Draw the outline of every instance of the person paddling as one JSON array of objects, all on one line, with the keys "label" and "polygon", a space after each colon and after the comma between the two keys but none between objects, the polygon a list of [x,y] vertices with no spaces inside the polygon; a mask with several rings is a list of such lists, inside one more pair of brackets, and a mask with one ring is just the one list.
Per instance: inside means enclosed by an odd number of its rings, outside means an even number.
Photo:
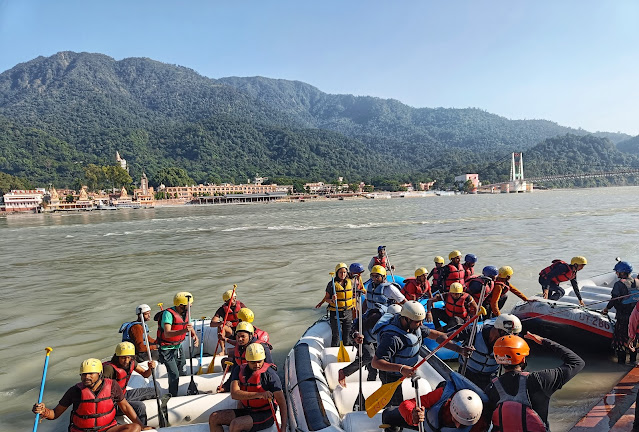
[{"label": "person paddling", "polygon": [[224,303],[222,306],[218,308],[210,322],[210,327],[218,328],[218,335],[224,339],[229,338],[233,339],[235,335],[235,328],[239,322],[238,314],[241,309],[246,307],[242,302],[237,299],[237,293],[233,290],[227,290],[222,296]]},{"label": "person paddling", "polygon": [[[151,309],[149,305],[145,304],[141,304],[137,306],[135,311],[137,319],[134,321],[125,323],[121,326],[120,331],[122,334],[122,342],[130,342],[135,346],[136,356],[136,360],[139,362],[150,360],[148,357],[148,353],[143,332],[146,332],[153,361],[158,359],[158,346],[155,339],[148,335],[149,330],[146,322],[150,320],[151,316]],[[144,324],[139,320],[140,313],[143,316]]]},{"label": "person paddling", "polygon": [[542,288],[543,298],[553,300],[558,300],[565,295],[565,290],[558,285],[562,282],[570,280],[574,292],[579,301],[580,305],[584,306],[576,278],[578,271],[582,270],[587,263],[586,257],[581,256],[576,256],[571,259],[570,265],[560,260],[553,260],[551,265],[540,271],[538,280]]},{"label": "person paddling", "polygon": [[[137,432],[152,428],[142,424],[135,411],[127,401],[120,387],[114,380],[103,377],[103,368],[102,363],[99,359],[91,358],[82,362],[80,369],[81,382],[68,389],[54,409],[47,408],[43,402],[33,405],[32,411],[49,420],[54,420],[61,416],[69,407],[73,405],[68,431],[73,432]],[[118,425],[116,421],[116,407],[130,419],[131,424]]]},{"label": "person paddling", "polygon": [[371,259],[368,265],[369,272],[371,272],[374,266],[381,266],[387,271],[394,271],[396,267],[389,265],[388,258],[386,254],[386,246],[381,246],[381,244],[378,248],[378,254]]}]

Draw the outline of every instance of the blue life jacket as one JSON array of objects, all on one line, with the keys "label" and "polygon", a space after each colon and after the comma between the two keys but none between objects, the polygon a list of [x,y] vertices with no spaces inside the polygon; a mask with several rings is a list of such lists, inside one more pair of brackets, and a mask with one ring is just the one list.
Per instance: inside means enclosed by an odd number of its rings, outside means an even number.
[{"label": "blue life jacket", "polygon": [[[377,313],[381,313],[380,317],[375,325],[371,326],[364,326],[362,331],[364,338],[364,344],[377,344],[377,334],[373,332],[375,326],[379,321],[385,314],[377,309],[368,309],[363,316],[363,324],[367,322],[372,314]],[[358,318],[353,322],[353,328],[358,324],[355,322]]]},{"label": "blue life jacket", "polygon": [[[141,324],[141,322],[137,321],[133,321],[135,322],[126,322],[122,324],[119,330],[119,332],[123,334],[122,337],[122,342],[130,342],[134,343],[134,342],[131,338],[130,333],[130,329],[131,329],[133,325]],[[144,324],[144,332],[145,330],[148,334],[148,328],[146,324]]]},{"label": "blue life jacket", "polygon": [[385,313],[389,304],[390,300],[387,296],[384,295],[384,288],[392,284],[385,282],[381,283],[373,288],[372,285],[372,281],[368,281],[365,285],[366,291],[366,301],[367,309],[378,309]]},{"label": "blue life jacket", "polygon": [[[473,345],[475,349],[471,355],[467,360],[467,369],[473,372],[492,375],[494,373],[500,368],[496,361],[493,354],[493,349],[488,347],[483,336],[483,331],[484,327],[488,331],[494,327],[489,325],[484,326],[480,323],[478,327],[475,339]],[[459,358],[460,363],[464,361],[461,355]]]},{"label": "blue life jacket", "polygon": [[447,381],[440,398],[427,412],[423,423],[425,432],[452,432],[459,431],[468,432],[474,426],[460,426],[460,428],[440,427],[441,419],[441,408],[445,402],[452,398],[454,394],[460,390],[466,389],[474,391],[480,398],[484,404],[488,403],[488,397],[481,389],[469,380],[457,372],[450,372],[450,380]]},{"label": "blue life jacket", "polygon": [[637,285],[637,280],[633,278],[628,279],[621,279],[619,280],[626,288],[628,292],[628,296],[621,300],[624,305],[636,305],[639,300],[639,288]]},{"label": "blue life jacket", "polygon": [[[399,321],[401,316],[386,313],[380,320],[373,329],[373,333],[377,335],[377,340],[387,333],[389,333],[400,338],[402,342],[402,349],[396,352],[392,360],[393,363],[406,365],[411,367],[415,365],[419,358],[419,352],[423,343],[421,330],[417,329],[416,333],[406,331],[402,329]],[[381,321],[388,316],[386,323]]]}]

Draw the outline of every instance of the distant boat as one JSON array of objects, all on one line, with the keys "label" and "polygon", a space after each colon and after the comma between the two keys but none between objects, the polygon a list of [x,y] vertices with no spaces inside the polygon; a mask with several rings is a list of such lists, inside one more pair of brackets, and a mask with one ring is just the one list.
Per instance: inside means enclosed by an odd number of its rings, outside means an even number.
[{"label": "distant boat", "polygon": [[107,204],[100,200],[98,203],[95,208],[98,210],[117,210],[117,207],[112,205]]}]

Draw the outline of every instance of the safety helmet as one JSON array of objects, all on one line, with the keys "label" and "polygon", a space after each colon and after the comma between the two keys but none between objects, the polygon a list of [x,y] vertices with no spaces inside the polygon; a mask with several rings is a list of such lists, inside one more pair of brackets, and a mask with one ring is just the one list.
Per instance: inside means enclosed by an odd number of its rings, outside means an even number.
[{"label": "safety helmet", "polygon": [[512,314],[503,313],[497,317],[494,324],[495,328],[502,330],[510,334],[519,334],[522,330],[522,325],[520,319],[516,316]]},{"label": "safety helmet", "polygon": [[378,253],[382,250],[386,248],[386,246],[380,245],[377,250],[378,250]]},{"label": "safety helmet", "polygon": [[387,307],[387,313],[396,314],[401,312],[402,308],[402,306],[398,304],[395,303]]},{"label": "safety helmet", "polygon": [[450,252],[448,256],[449,260],[451,260],[456,257],[461,257],[461,252],[459,250],[455,250],[451,252]]},{"label": "safety helmet", "polygon": [[413,321],[423,321],[426,317],[426,312],[423,305],[417,301],[413,300],[403,303],[401,311],[401,316],[405,317]]},{"label": "safety helmet", "polygon": [[571,259],[571,265],[585,265],[587,264],[587,260],[585,257],[581,256],[576,256]]},{"label": "safety helmet", "polygon": [[374,265],[371,270],[371,274],[379,274],[383,276],[386,276],[386,270],[383,266],[379,265]]},{"label": "safety helmet", "polygon": [[151,309],[149,305],[145,304],[141,304],[136,307],[136,312],[135,310],[136,315],[150,311],[151,311]]},{"label": "safety helmet", "polygon": [[253,343],[247,346],[245,353],[245,359],[248,361],[260,361],[265,359],[266,357],[265,353],[264,348],[261,344],[257,343]]},{"label": "safety helmet", "polygon": [[498,275],[498,269],[494,266],[487,266],[483,268],[482,273],[484,276],[489,277],[494,277]]},{"label": "safety helmet", "polygon": [[419,267],[421,268],[416,269],[414,275],[415,273],[415,277],[420,277],[418,276],[426,275],[428,272],[427,268],[423,267]]},{"label": "safety helmet", "polygon": [[122,342],[116,345],[115,354],[117,356],[136,356],[135,347],[131,342]]},{"label": "safety helmet", "polygon": [[498,277],[503,278],[505,278],[513,275],[514,273],[512,267],[508,266],[503,266],[499,268],[498,273]]},{"label": "safety helmet", "polygon": [[101,374],[103,370],[102,362],[98,359],[94,358],[90,358],[85,360],[81,363],[80,374],[92,373],[96,373]]},{"label": "safety helmet", "polygon": [[450,285],[449,290],[450,293],[462,293],[464,292],[464,288],[462,284],[458,282],[455,282]]},{"label": "safety helmet", "polygon": [[629,263],[625,261],[621,261],[617,263],[616,263],[613,270],[616,272],[621,273],[628,273],[628,274],[632,273],[633,269],[632,265]]},{"label": "safety helmet", "polygon": [[244,322],[244,321],[239,323],[236,327],[236,332],[243,331],[252,334],[254,333],[254,326],[249,322]]},{"label": "safety helmet", "polygon": [[234,290],[228,290],[224,292],[222,297],[225,302],[230,300],[232,296],[236,296],[236,293],[235,295]]},{"label": "safety helmet", "polygon": [[243,307],[245,308],[241,308],[237,315],[240,320],[244,322],[252,323],[254,320],[254,313],[249,308]]},{"label": "safety helmet", "polygon": [[498,364],[509,365],[520,365],[530,353],[530,349],[526,341],[521,337],[514,335],[506,335],[506,336],[499,338],[494,345],[493,351],[495,359]]},{"label": "safety helmet", "polygon": [[346,269],[348,272],[348,267],[346,263],[340,262],[342,263],[338,263],[335,268],[335,273],[336,273],[342,268]]},{"label": "safety helmet", "polygon": [[450,410],[454,419],[464,426],[470,426],[476,424],[479,420],[481,416],[483,408],[483,404],[481,399],[474,391],[467,389],[462,389],[454,395],[450,403]]},{"label": "safety helmet", "polygon": [[436,256],[435,258],[434,256],[434,261],[435,263],[439,263],[443,264],[445,262],[444,258],[440,256]]},{"label": "safety helmet", "polygon": [[472,254],[466,254],[464,260],[468,263],[476,263],[477,261],[478,260],[476,255]]},{"label": "safety helmet", "polygon": [[[191,304],[193,303],[193,297],[191,293],[189,292],[177,292],[179,293],[175,294],[173,304],[174,302],[174,306],[177,306]],[[187,301],[187,297],[191,297],[188,299]]]},{"label": "safety helmet", "polygon": [[352,274],[360,274],[364,272],[365,270],[364,266],[362,264],[358,263],[352,263],[349,267],[349,272]]}]

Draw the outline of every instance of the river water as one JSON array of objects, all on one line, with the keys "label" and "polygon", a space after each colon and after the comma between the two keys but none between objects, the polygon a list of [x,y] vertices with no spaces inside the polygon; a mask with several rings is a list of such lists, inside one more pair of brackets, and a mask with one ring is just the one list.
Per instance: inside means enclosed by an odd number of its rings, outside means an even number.
[{"label": "river water", "polygon": [[[37,399],[46,346],[53,347],[43,402],[53,408],[66,389],[78,381],[78,364],[87,357],[108,358],[121,338],[118,329],[122,322],[133,319],[136,304],[171,304],[174,292],[188,289],[194,296],[193,316],[211,316],[222,303],[221,293],[238,283],[238,296],[256,313],[256,324],[270,332],[276,362],[283,367],[284,357],[305,330],[325,311],[312,308],[322,297],[329,273],[339,261],[367,263],[379,245],[385,245],[398,274],[408,276],[420,265],[431,269],[434,255],[446,256],[453,248],[479,256],[477,267],[511,265],[515,271],[512,283],[528,295],[538,293],[537,273],[555,258],[568,259],[575,255],[587,256],[589,263],[580,275],[597,275],[611,270],[616,256],[638,263],[639,204],[636,199],[637,187],[533,192],[529,194],[458,196],[403,199],[240,205],[194,206],[69,214],[11,216],[0,219],[0,262],[2,313],[0,319],[0,422],[2,431],[24,431],[32,426],[31,406]],[[568,430],[629,368],[616,365],[606,353],[586,355],[587,368],[552,398],[551,423],[554,432]],[[558,360],[533,354],[530,370],[558,365]],[[67,417],[53,422],[43,421],[40,431],[66,431]],[[506,310],[516,301],[511,298]]]}]

